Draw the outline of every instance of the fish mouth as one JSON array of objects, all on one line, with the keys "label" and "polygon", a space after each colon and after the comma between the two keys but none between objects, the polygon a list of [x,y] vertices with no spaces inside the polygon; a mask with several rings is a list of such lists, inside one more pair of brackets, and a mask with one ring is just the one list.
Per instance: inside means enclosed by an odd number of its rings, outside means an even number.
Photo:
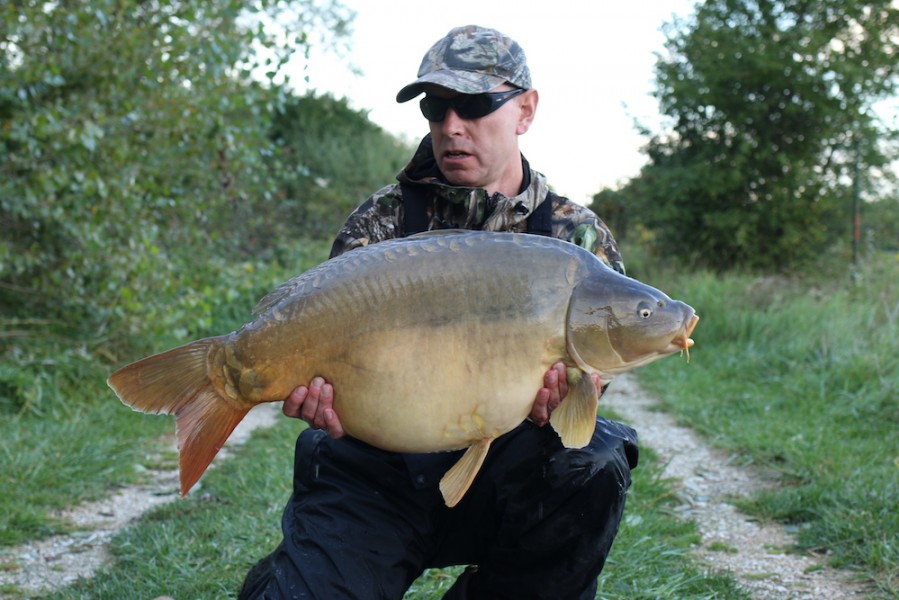
[{"label": "fish mouth", "polygon": [[688,359],[689,361],[689,348],[693,347],[695,344],[694,340],[690,337],[700,319],[698,315],[693,314],[685,325],[683,330],[671,341],[671,345],[676,349],[673,351],[686,351]]}]

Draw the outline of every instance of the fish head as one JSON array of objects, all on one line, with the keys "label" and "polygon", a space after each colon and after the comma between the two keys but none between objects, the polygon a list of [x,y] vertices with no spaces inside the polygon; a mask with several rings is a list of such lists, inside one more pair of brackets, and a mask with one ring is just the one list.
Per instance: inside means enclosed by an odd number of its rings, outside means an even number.
[{"label": "fish head", "polygon": [[613,272],[609,269],[600,276],[587,277],[574,288],[569,305],[566,327],[566,341],[569,355],[582,370],[601,374],[607,380],[612,376],[677,352],[689,349],[694,344],[690,336],[699,319],[693,308],[683,302],[674,300],[659,290],[636,280]]}]

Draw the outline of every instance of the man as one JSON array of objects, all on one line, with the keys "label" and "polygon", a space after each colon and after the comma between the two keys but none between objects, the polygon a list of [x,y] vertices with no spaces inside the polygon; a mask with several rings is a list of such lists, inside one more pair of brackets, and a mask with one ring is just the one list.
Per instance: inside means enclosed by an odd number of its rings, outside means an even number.
[{"label": "man", "polygon": [[[469,565],[444,598],[594,598],[597,579],[618,529],[637,453],[636,432],[620,424],[599,418],[593,439],[585,449],[565,449],[553,429],[543,425],[568,392],[564,364],[558,363],[547,372],[528,421],[495,441],[471,489],[456,507],[447,509],[437,486],[440,477],[460,457],[457,452],[407,456],[383,451],[345,436],[331,402],[341,383],[317,379],[294,391],[284,404],[285,415],[305,419],[311,426],[298,437],[295,460],[294,491],[282,518],[283,542],[248,573],[240,598],[399,599],[425,568],[453,565]],[[539,104],[523,52],[517,43],[495,30],[471,26],[453,29],[426,53],[416,80],[398,92],[398,103],[425,94],[419,105],[431,128],[396,183],[378,191],[351,214],[332,247],[332,257],[364,245],[428,230],[455,228],[524,232],[557,237],[587,248],[619,272],[624,271],[617,245],[605,225],[590,211],[550,192],[544,176],[531,169],[519,151],[518,137],[529,129]]]}]

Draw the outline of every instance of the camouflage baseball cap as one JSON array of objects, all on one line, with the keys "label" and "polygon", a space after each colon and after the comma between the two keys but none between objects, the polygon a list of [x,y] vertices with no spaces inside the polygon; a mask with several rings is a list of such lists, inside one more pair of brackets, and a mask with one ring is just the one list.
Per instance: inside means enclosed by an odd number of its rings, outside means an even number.
[{"label": "camouflage baseball cap", "polygon": [[426,84],[434,84],[467,94],[474,94],[486,92],[506,82],[521,88],[530,89],[531,79],[524,52],[517,42],[493,29],[470,25],[452,29],[446,36],[433,45],[424,57],[418,72],[418,79],[400,90],[396,98],[400,103],[410,100],[423,92]]}]

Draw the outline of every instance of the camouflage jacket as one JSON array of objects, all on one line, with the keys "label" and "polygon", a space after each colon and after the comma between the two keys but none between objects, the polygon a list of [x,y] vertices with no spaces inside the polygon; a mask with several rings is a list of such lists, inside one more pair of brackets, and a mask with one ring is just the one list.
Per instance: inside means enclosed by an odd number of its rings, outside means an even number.
[{"label": "camouflage jacket", "polygon": [[[458,187],[447,184],[437,166],[431,148],[430,135],[423,139],[411,161],[397,177],[399,183],[389,185],[374,193],[351,214],[339,232],[331,250],[332,258],[356,247],[405,236],[405,215],[402,185],[425,186],[422,196],[427,200],[428,230],[455,228],[476,230],[522,232],[527,231],[527,220],[540,203],[547,199],[548,185],[543,175],[531,169],[527,161],[522,157],[524,180],[520,193],[512,198],[496,192],[488,197],[486,189]],[[592,252],[611,267],[624,274],[624,267],[616,241],[608,228],[596,214],[564,197],[552,193],[552,236],[577,244]]]}]

